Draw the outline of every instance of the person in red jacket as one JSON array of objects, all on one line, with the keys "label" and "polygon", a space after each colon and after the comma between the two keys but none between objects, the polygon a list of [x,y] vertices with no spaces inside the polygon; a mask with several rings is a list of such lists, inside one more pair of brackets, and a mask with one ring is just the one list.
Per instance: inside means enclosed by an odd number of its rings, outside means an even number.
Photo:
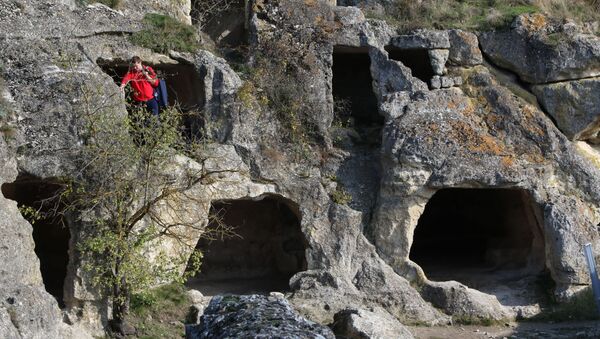
[{"label": "person in red jacket", "polygon": [[123,78],[121,84],[120,88],[123,92],[125,87],[129,82],[133,91],[132,96],[133,102],[136,107],[145,106],[147,110],[155,115],[159,115],[159,106],[154,94],[154,88],[160,85],[155,72],[151,67],[143,65],[140,57],[139,56],[132,57],[130,66],[128,71]]}]

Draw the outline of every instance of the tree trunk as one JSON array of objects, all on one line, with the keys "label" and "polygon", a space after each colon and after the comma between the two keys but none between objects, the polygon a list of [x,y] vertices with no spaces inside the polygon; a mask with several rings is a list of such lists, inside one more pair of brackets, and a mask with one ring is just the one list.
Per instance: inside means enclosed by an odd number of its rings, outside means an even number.
[{"label": "tree trunk", "polygon": [[126,322],[126,318],[129,312],[130,295],[125,277],[121,277],[120,281],[114,283],[113,290],[113,295],[111,329],[115,332],[124,335],[130,335],[135,334],[135,328]]}]

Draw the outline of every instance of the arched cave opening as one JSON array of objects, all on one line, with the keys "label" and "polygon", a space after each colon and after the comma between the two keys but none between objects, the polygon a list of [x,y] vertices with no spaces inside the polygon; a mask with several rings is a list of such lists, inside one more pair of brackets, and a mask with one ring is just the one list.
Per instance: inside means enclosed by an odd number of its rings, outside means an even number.
[{"label": "arched cave opening", "polygon": [[410,259],[422,267],[428,279],[440,281],[455,280],[475,288],[484,283],[482,276],[497,276],[510,272],[520,275],[536,275],[544,269],[544,246],[542,230],[542,216],[540,208],[534,201],[529,192],[521,189],[475,189],[450,188],[440,190],[429,200],[415,230],[412,247],[410,253]]},{"label": "arched cave opening", "polygon": [[277,291],[287,291],[289,280],[296,273],[307,269],[305,254],[307,244],[300,227],[299,208],[293,203],[280,197],[268,196],[260,200],[238,200],[213,202],[210,211],[211,219],[209,227],[215,228],[220,223],[234,228],[235,236],[222,239],[201,239],[196,247],[203,252],[201,271],[193,278],[188,281],[189,285],[208,295],[227,293],[241,294]]},{"label": "arched cave opening", "polygon": [[[184,113],[184,126],[186,131],[186,135],[190,137],[197,137],[200,135],[204,125],[201,110],[205,107],[206,96],[203,76],[197,72],[193,65],[180,63],[178,64],[165,63],[155,64],[143,62],[153,68],[156,72],[159,78],[164,79],[167,86],[167,92],[170,106],[175,107]],[[120,85],[123,77],[127,73],[129,66],[129,62],[121,60],[113,61],[105,61],[100,58],[97,62],[104,72],[111,76],[116,84]]]},{"label": "arched cave opening", "polygon": [[385,49],[388,53],[389,59],[399,61],[407,67],[411,69],[412,76],[421,80],[428,84],[435,74],[432,66],[430,57],[427,49],[402,49],[392,46],[386,46]]},{"label": "arched cave opening", "polygon": [[246,5],[244,0],[222,0],[216,1],[196,0],[192,0],[191,5],[191,9],[192,24],[198,27],[209,36],[218,45],[222,47],[238,47],[247,43],[248,37],[248,32],[246,28],[246,12],[245,7]]},{"label": "arched cave opening", "polygon": [[381,144],[381,129],[384,122],[383,116],[379,114],[377,99],[372,87],[372,78],[370,68],[370,59],[367,48],[363,48],[343,46],[335,46],[333,51],[332,80],[332,91],[334,103],[335,124],[356,129],[360,135],[363,143],[372,144]]},{"label": "arched cave opening", "polygon": [[[61,308],[65,307],[64,298],[64,284],[67,273],[67,269],[69,262],[69,248],[70,232],[59,212],[65,206],[57,202],[56,196],[62,188],[62,184],[21,175],[15,182],[2,184],[1,191],[5,198],[15,200],[20,208],[30,208],[39,212],[39,219],[32,222],[35,247],[35,252],[40,262],[40,268],[43,281],[46,291],[55,297]],[[26,214],[26,219],[33,221]]]}]

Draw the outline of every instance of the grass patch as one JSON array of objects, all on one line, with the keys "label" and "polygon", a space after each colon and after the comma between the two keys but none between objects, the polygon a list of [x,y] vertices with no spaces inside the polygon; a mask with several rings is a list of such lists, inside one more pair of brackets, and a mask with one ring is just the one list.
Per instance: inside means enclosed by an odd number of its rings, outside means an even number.
[{"label": "grass patch", "polygon": [[571,19],[579,23],[591,22],[600,20],[600,1],[596,0],[535,0],[534,3],[545,13],[554,18],[561,19]]},{"label": "grass patch", "polygon": [[152,338],[163,338],[167,339],[176,338],[184,338],[185,334],[184,323],[189,307],[192,303],[186,293],[185,286],[178,284],[171,284],[156,288],[144,294],[133,295],[131,301],[131,312],[129,321],[137,330],[137,337],[149,339]]},{"label": "grass patch", "polygon": [[338,187],[331,195],[332,200],[337,204],[341,205],[345,205],[351,202],[352,200],[352,196],[343,188],[338,186]]},{"label": "grass patch", "polygon": [[146,14],[143,19],[146,29],[136,32],[130,36],[130,41],[134,44],[148,48],[159,53],[168,53],[169,49],[183,52],[194,52],[200,48],[198,36],[194,27],[183,23],[169,16],[157,14]]},{"label": "grass patch", "polygon": [[583,290],[568,301],[563,303],[554,303],[547,307],[538,315],[530,319],[532,321],[552,321],[556,322],[569,321],[596,320],[600,319],[596,305],[591,287],[588,286]]}]

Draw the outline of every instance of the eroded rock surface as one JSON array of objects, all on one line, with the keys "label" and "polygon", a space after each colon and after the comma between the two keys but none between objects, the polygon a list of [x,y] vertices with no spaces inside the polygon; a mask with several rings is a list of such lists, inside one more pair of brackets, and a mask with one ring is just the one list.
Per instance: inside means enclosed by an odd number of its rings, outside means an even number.
[{"label": "eroded rock surface", "polygon": [[554,118],[558,127],[568,138],[576,140],[586,140],[596,144],[599,142],[598,135],[600,131],[599,121],[600,115],[599,105],[597,101],[597,94],[600,89],[600,80],[595,78],[587,79],[568,81],[542,85],[537,85],[533,87],[533,91],[548,114]]},{"label": "eroded rock surface", "polygon": [[478,37],[484,54],[499,66],[507,68],[518,74],[524,81],[535,84],[577,79],[600,75],[600,49],[596,35],[585,33],[572,24],[562,24],[554,22],[542,14],[522,15],[515,20],[510,30],[484,33]]},{"label": "eroded rock surface", "polygon": [[[573,144],[572,138],[596,142],[597,114],[593,100],[583,100],[596,90],[596,79],[580,79],[600,74],[597,38],[580,29],[553,23],[538,15],[520,16],[510,31],[483,33],[478,37],[484,53],[494,64],[508,69],[533,87],[544,109],[555,118],[557,125],[533,102],[508,89],[484,63],[476,35],[461,31],[422,31],[400,35],[383,21],[367,19],[358,8],[332,6],[328,2],[268,1],[255,0],[250,7],[248,26],[250,59],[245,67],[253,67],[258,51],[279,51],[270,57],[285,58],[285,76],[293,75],[294,87],[305,102],[302,124],[292,126],[309,130],[310,139],[286,140],[290,117],[272,107],[262,91],[239,92],[253,87],[250,78],[231,62],[210,52],[158,54],[130,43],[126,36],[142,28],[138,17],[125,14],[135,9],[129,1],[121,12],[98,6],[81,7],[72,2],[9,1],[0,5],[0,73],[6,84],[1,97],[12,106],[14,131],[0,139],[0,183],[11,182],[20,174],[43,179],[69,176],[75,169],[71,157],[83,141],[82,117],[90,112],[89,102],[127,114],[115,81],[99,65],[121,65],[135,53],[152,64],[187,65],[197,78],[197,92],[190,95],[203,98],[202,120],[210,137],[203,160],[174,155],[164,174],[176,182],[187,168],[215,171],[206,181],[192,188],[180,206],[189,211],[188,217],[207,223],[211,201],[279,199],[293,205],[302,235],[305,266],[289,280],[291,305],[309,319],[325,325],[334,321],[334,314],[346,309],[380,309],[404,336],[399,323],[441,325],[460,319],[470,321],[498,320],[537,312],[536,301],[507,302],[505,286],[471,286],[463,282],[433,281],[434,272],[410,256],[419,220],[434,196],[444,189],[514,190],[527,197],[514,203],[523,205],[531,232],[528,247],[489,237],[482,258],[517,258],[491,268],[492,274],[510,265],[528,280],[547,270],[558,297],[568,297],[573,287],[589,283],[581,246],[589,242],[600,249],[597,225],[600,220],[600,156],[590,145]],[[108,313],[75,256],[69,265],[63,316],[53,298],[43,289],[29,224],[21,217],[15,203],[0,197],[0,257],[2,261],[0,323],[2,337],[78,337],[61,320],[84,324],[92,333],[101,334]],[[332,337],[328,330],[299,318],[284,301],[255,296],[214,300],[204,317],[202,335],[221,333],[253,334],[239,327],[225,328],[221,320],[236,322],[239,314],[263,325],[275,306],[286,318],[323,337]],[[371,80],[361,90],[373,90],[374,108],[361,116],[352,116],[347,126],[341,126],[336,108],[332,53],[360,54]],[[348,312],[349,324],[358,332],[378,331],[369,311]],[[86,230],[86,225],[70,225],[74,244]],[[177,243],[156,241],[156,246],[178,251]],[[349,137],[338,143],[334,131],[344,129]],[[267,307],[253,313],[240,305]],[[275,78],[283,89],[290,88],[285,78]],[[149,1],[170,14],[167,4]],[[192,230],[185,236],[197,240],[201,234]],[[392,52],[399,52],[399,60],[392,59]],[[168,216],[169,209],[156,210]]]}]

